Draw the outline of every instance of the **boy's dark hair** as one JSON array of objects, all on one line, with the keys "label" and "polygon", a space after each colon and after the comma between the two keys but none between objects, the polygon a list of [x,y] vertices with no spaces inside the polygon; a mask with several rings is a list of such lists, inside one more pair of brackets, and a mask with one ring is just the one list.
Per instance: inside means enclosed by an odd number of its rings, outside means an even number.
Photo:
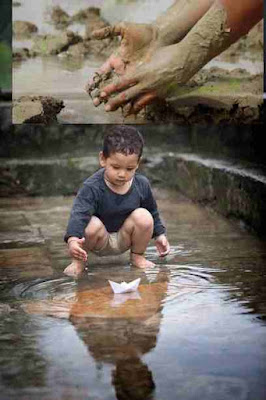
[{"label": "boy's dark hair", "polygon": [[114,126],[110,127],[104,137],[103,144],[103,155],[106,159],[113,153],[117,152],[126,155],[133,154],[137,154],[140,159],[143,150],[144,142],[143,138],[141,134],[135,127],[129,126],[120,125],[118,126]]}]

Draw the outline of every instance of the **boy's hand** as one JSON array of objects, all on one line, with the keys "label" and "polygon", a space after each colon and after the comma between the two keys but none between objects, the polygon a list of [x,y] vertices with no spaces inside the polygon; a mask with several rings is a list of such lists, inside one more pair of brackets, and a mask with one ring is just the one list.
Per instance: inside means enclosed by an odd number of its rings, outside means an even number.
[{"label": "boy's hand", "polygon": [[69,253],[72,258],[86,262],[87,260],[87,253],[83,248],[84,242],[85,244],[85,239],[84,237],[80,239],[78,238],[70,237],[68,240],[68,245]]},{"label": "boy's hand", "polygon": [[165,257],[170,251],[170,245],[167,238],[164,234],[160,234],[155,240],[155,244],[160,257]]}]

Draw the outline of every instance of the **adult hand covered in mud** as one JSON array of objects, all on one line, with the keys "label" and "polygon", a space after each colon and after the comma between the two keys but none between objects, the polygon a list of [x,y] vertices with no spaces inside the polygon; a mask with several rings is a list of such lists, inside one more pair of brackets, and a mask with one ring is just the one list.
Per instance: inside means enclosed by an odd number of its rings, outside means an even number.
[{"label": "adult hand covered in mud", "polygon": [[[166,98],[173,85],[181,84],[187,81],[186,67],[184,53],[180,50],[180,45],[173,45],[157,49],[154,53],[150,60],[139,62],[134,71],[131,70],[125,73],[122,77],[118,78],[106,86],[101,89],[100,98],[108,100],[105,106],[105,111],[114,111],[119,107],[129,103],[131,107],[127,110],[127,114],[136,114],[145,106],[150,103],[156,98]],[[120,93],[113,97],[111,96],[116,93]]]},{"label": "adult hand covered in mud", "polygon": [[108,59],[94,75],[87,85],[86,90],[92,98],[95,106],[107,101],[106,96],[101,96],[102,89],[106,87],[108,83],[113,82],[121,76],[125,74],[134,73],[137,67],[149,59],[154,50],[159,47],[159,41],[157,41],[157,28],[155,25],[147,24],[120,23],[111,27],[107,27],[93,32],[93,37],[99,39],[99,40],[115,36],[121,36],[121,41],[120,46],[116,53],[112,54]]}]

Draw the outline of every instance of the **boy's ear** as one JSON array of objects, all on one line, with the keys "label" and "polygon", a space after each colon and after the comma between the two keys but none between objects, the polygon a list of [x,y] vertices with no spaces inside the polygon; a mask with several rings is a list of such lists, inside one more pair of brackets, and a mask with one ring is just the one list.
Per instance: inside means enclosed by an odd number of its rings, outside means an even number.
[{"label": "boy's ear", "polygon": [[138,161],[137,169],[138,169],[142,160],[142,157],[140,157]]},{"label": "boy's ear", "polygon": [[105,167],[106,165],[106,160],[104,156],[102,151],[100,151],[99,156],[99,162],[101,167]]}]

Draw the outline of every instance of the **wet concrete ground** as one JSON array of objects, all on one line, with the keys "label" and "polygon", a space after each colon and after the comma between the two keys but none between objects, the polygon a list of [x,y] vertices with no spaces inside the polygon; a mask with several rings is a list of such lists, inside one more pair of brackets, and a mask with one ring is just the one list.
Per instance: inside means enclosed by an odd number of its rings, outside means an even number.
[{"label": "wet concrete ground", "polygon": [[[9,273],[17,278],[21,277],[48,276],[54,272],[60,272],[68,261],[67,250],[63,238],[72,203],[73,197],[39,197],[35,198],[25,197],[0,199],[0,236],[2,276],[8,279]],[[175,192],[166,192],[157,190],[157,195],[159,207],[166,222],[169,237],[174,239],[172,245],[186,244],[190,251],[182,261],[194,260],[193,262],[205,260],[209,260],[215,263],[216,259],[226,258],[227,260],[244,257],[248,260],[252,261],[266,257],[266,242],[260,240],[245,231],[238,222],[233,222],[222,217],[212,211],[195,204]]]}]

